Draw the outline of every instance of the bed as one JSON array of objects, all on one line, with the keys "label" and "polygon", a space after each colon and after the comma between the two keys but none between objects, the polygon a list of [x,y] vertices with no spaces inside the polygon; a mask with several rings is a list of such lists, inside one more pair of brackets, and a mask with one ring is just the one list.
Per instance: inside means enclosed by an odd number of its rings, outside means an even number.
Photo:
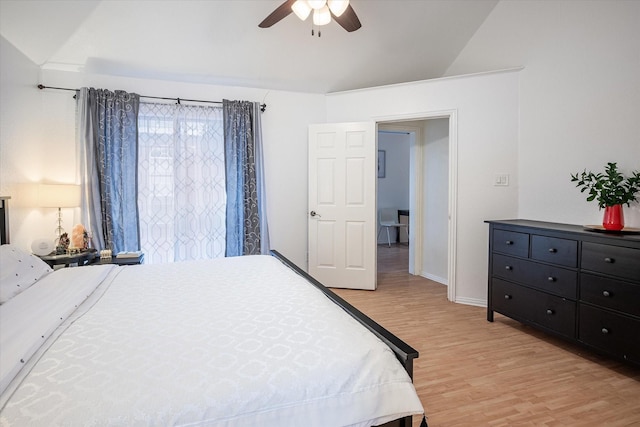
[{"label": "bed", "polygon": [[49,425],[322,426],[410,425],[414,414],[426,425],[423,409],[412,382],[412,362],[418,353],[299,269],[275,250],[271,256],[250,256],[169,264],[123,266],[97,265],[52,270],[44,262],[10,244],[0,245],[0,342],[0,426]]}]

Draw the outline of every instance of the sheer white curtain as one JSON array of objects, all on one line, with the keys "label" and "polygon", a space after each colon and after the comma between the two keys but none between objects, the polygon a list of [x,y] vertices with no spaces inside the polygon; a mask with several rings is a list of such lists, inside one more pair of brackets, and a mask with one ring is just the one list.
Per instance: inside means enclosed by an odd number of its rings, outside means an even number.
[{"label": "sheer white curtain", "polygon": [[138,118],[139,135],[138,170],[138,199],[141,249],[145,254],[145,263],[161,263],[194,259],[201,259],[221,257],[225,256],[225,215],[226,203],[223,116],[222,107],[198,106],[174,104],[141,103]]}]

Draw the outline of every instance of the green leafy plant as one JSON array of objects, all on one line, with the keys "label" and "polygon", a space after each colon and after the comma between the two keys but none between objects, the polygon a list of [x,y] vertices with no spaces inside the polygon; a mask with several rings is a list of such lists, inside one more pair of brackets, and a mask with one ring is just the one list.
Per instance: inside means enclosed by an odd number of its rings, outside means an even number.
[{"label": "green leafy plant", "polygon": [[587,172],[586,169],[581,173],[571,174],[571,182],[577,182],[576,187],[581,188],[581,192],[588,192],[587,201],[597,200],[599,208],[621,204],[627,204],[628,207],[631,202],[637,200],[635,194],[640,191],[640,171],[633,171],[631,177],[626,178],[618,171],[616,163],[608,162],[604,173],[599,173]]}]

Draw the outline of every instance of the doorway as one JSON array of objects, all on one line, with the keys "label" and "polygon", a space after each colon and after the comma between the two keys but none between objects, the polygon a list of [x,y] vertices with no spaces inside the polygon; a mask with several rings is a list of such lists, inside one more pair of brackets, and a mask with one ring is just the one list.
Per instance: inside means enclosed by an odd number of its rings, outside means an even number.
[{"label": "doorway", "polygon": [[378,172],[376,196],[378,213],[382,210],[389,210],[395,220],[403,224],[401,228],[391,227],[387,228],[381,227],[378,216],[377,248],[377,267],[378,273],[393,271],[409,272],[409,226],[408,222],[410,215],[410,178],[411,148],[414,144],[416,133],[405,129],[401,130],[390,129],[381,124],[377,132]]},{"label": "doorway", "polygon": [[[378,121],[379,149],[381,132],[385,135],[392,133],[396,136],[404,135],[410,146],[409,153],[409,223],[410,235],[407,268],[410,273],[424,277],[450,287],[449,299],[453,299],[455,290],[451,286],[455,263],[454,250],[455,222],[452,215],[455,210],[455,187],[452,188],[452,163],[455,166],[455,150],[452,150],[451,136],[452,124],[455,124],[455,111],[447,114],[408,120]],[[385,186],[378,180],[379,189]],[[454,131],[454,141],[453,148],[455,148],[455,126]],[[380,246],[379,251],[386,249]],[[455,169],[453,178],[455,182]]]},{"label": "doorway", "polygon": [[[448,300],[456,301],[457,170],[457,109],[407,115],[380,117],[368,122],[339,123],[311,125],[309,131],[309,214],[315,221],[309,221],[309,272],[316,264],[326,270],[329,261],[334,262],[331,268],[361,272],[366,278],[356,280],[352,278],[347,283],[366,283],[369,289],[375,290],[377,246],[375,237],[377,232],[376,207],[376,167],[377,129],[381,127],[412,132],[411,127],[415,125],[415,143],[411,146],[410,181],[410,211],[409,226],[413,238],[409,238],[409,273],[421,275],[432,274],[423,269],[425,248],[434,242],[434,233],[426,234],[431,217],[424,217],[427,186],[436,184],[443,185],[441,193],[447,193],[446,202],[436,204],[445,219],[435,228],[441,232],[446,229],[446,243],[435,249],[441,254],[446,253],[446,275],[438,279],[447,286]],[[428,122],[435,119],[446,119],[444,128],[449,130],[446,144],[447,160],[440,163],[448,166],[445,177],[433,179],[426,174],[425,166],[426,136],[429,129]],[[318,195],[330,196],[337,194],[324,184],[316,188],[319,177],[332,183],[339,182],[346,186],[341,194],[349,194],[357,212],[366,215],[366,219],[349,220],[335,219],[317,209],[320,204],[328,206],[334,204],[331,200],[347,201],[344,197],[329,197],[326,203]],[[343,163],[348,160],[352,179],[335,175],[335,171],[346,171],[345,165],[331,166],[334,162],[326,156],[318,157],[318,148],[324,148],[343,147],[355,152],[348,159],[344,156],[334,159]],[[333,240],[346,237],[359,252],[347,251],[337,254],[335,248],[345,249],[349,244]],[[335,225],[333,232],[318,232],[318,223]],[[322,280],[325,285],[332,287],[350,287],[337,282]],[[326,169],[325,174],[313,169],[312,165]],[[351,224],[352,233],[345,233],[343,228]],[[337,133],[342,135],[337,139],[332,136]],[[348,145],[343,142],[346,136],[349,141]],[[314,236],[323,237],[319,241]]]}]

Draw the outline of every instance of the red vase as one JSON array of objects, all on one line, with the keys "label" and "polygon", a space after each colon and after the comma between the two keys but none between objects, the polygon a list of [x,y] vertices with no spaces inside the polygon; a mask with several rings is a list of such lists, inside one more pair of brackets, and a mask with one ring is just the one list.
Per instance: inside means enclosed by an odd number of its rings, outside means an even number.
[{"label": "red vase", "polygon": [[623,208],[622,204],[611,206],[606,206],[605,209],[603,221],[603,225],[604,229],[614,231],[618,231],[624,229],[624,221]]}]

